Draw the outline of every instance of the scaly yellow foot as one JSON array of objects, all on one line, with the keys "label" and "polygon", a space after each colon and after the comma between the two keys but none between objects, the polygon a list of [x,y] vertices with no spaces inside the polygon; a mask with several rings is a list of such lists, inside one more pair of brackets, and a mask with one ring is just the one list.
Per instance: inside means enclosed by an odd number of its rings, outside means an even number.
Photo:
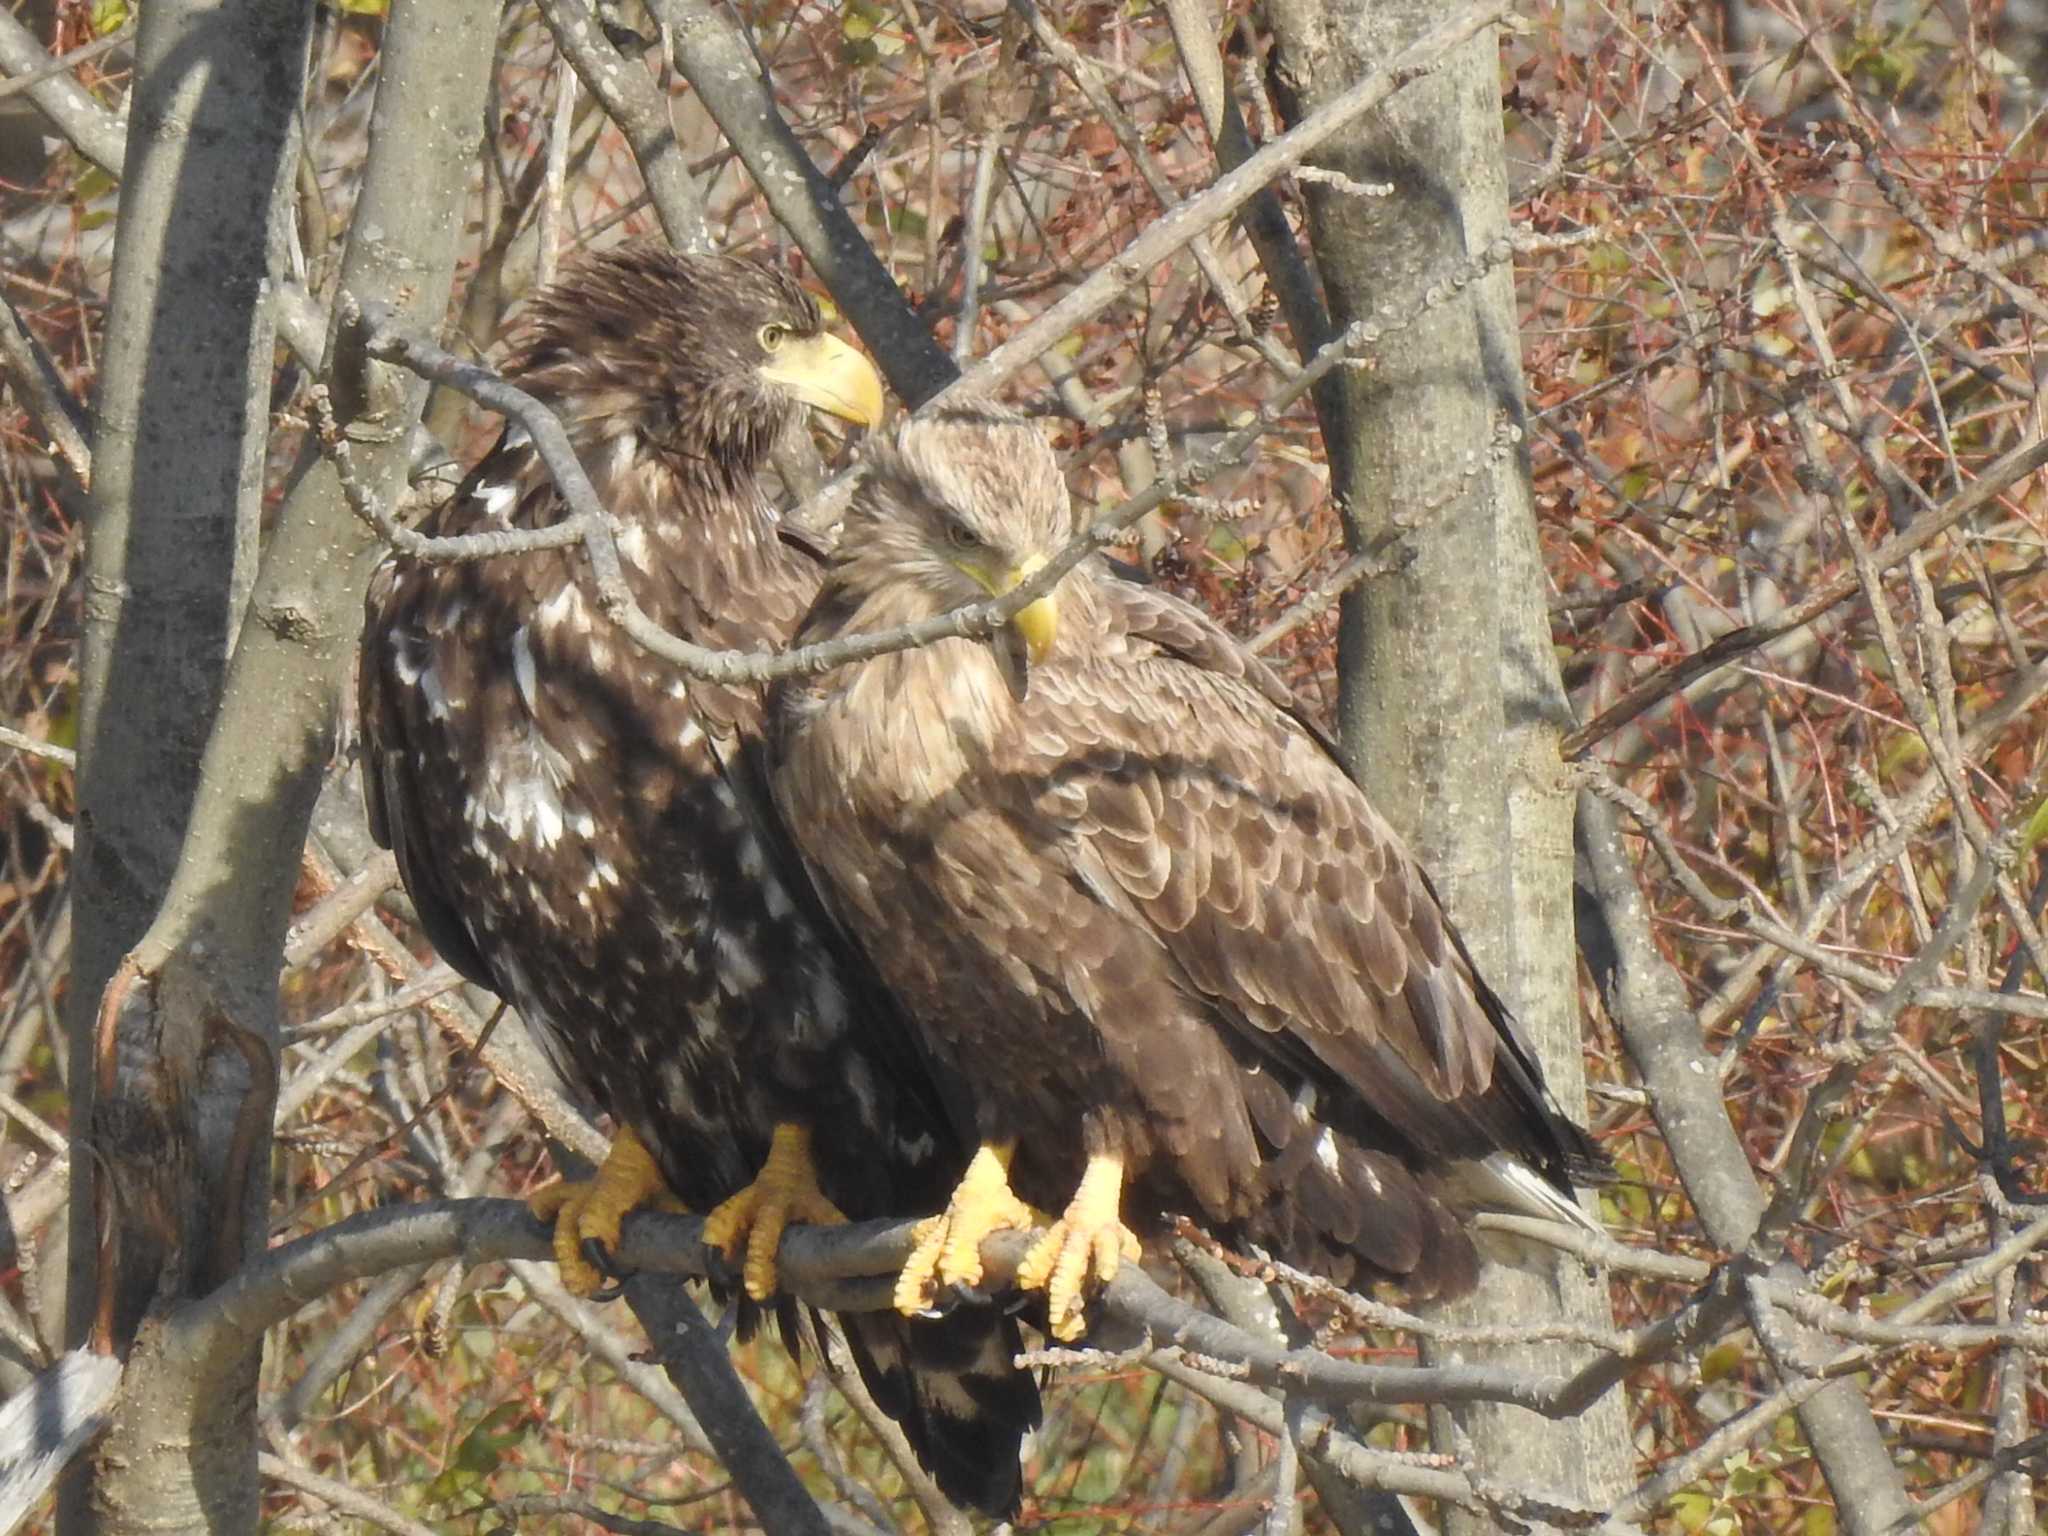
[{"label": "scaly yellow foot", "polygon": [[602,1289],[606,1278],[583,1256],[582,1243],[593,1238],[610,1251],[617,1251],[622,1219],[631,1210],[645,1208],[678,1211],[685,1209],[669,1190],[649,1151],[629,1128],[620,1129],[595,1177],[588,1181],[562,1181],[539,1190],[528,1199],[529,1208],[542,1220],[554,1219],[553,1246],[562,1283],[575,1295],[590,1296]]},{"label": "scaly yellow foot", "polygon": [[729,1260],[737,1258],[743,1241],[746,1254],[742,1275],[747,1294],[756,1301],[769,1300],[778,1290],[777,1253],[783,1230],[792,1221],[824,1225],[844,1224],[849,1219],[822,1194],[811,1152],[809,1128],[785,1122],[774,1127],[769,1155],[751,1184],[716,1207],[706,1220],[703,1233],[705,1245],[721,1249]]},{"label": "scaly yellow foot", "polygon": [[1090,1155],[1084,1175],[1064,1213],[1033,1246],[1018,1269],[1017,1282],[1021,1289],[1047,1291],[1048,1324],[1055,1338],[1073,1341],[1085,1332],[1084,1306],[1088,1291],[1110,1283],[1124,1258],[1137,1259],[1142,1252],[1137,1238],[1119,1219],[1123,1165],[1116,1154],[1099,1153]]},{"label": "scaly yellow foot", "polygon": [[1028,1229],[1043,1223],[1046,1218],[1010,1191],[1008,1169],[1016,1144],[982,1144],[952,1193],[945,1212],[921,1223],[916,1231],[914,1247],[899,1276],[894,1297],[895,1308],[910,1316],[929,1311],[941,1287],[978,1285],[984,1273],[979,1247],[986,1237],[999,1230]]}]

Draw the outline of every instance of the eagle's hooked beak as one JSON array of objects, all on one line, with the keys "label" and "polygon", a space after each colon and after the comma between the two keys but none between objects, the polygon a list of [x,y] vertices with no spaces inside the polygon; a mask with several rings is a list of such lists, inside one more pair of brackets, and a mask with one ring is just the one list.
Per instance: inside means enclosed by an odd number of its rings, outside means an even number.
[{"label": "eagle's hooked beak", "polygon": [[[1040,664],[1050,652],[1057,637],[1058,607],[1055,594],[1047,593],[1027,605],[1011,618],[1010,624],[1025,642],[1031,662]],[[1000,581],[997,588],[999,593],[1011,592],[1047,564],[1044,555],[1035,554],[1028,557]]]},{"label": "eagle's hooked beak", "polygon": [[871,428],[881,423],[884,409],[883,383],[872,364],[861,352],[832,334],[822,332],[817,335],[786,341],[759,370],[761,376],[810,406],[860,426]]},{"label": "eagle's hooked beak", "polygon": [[[1030,670],[1053,652],[1053,641],[1059,637],[1059,599],[1049,592],[1010,614],[1010,623],[989,636],[989,651],[995,652],[995,670],[1001,673],[1012,697],[1021,700],[1030,692]],[[992,582],[978,577],[996,599],[1006,592],[1014,592],[1044,566],[1044,555],[1034,555]]]},{"label": "eagle's hooked beak", "polygon": [[[1049,593],[1024,606],[1002,629],[989,636],[988,645],[1003,679],[1013,698],[1022,701],[1029,692],[1029,666],[1044,661],[1057,637],[1058,607],[1055,595]],[[1046,565],[1045,556],[1033,554],[1007,572],[997,574],[977,562],[957,562],[957,567],[995,598],[1013,590]]]}]

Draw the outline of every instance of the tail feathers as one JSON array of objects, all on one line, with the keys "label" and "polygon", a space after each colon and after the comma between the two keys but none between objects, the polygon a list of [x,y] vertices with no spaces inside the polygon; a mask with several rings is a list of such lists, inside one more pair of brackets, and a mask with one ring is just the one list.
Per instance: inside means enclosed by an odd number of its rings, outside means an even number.
[{"label": "tail feathers", "polygon": [[905,1318],[893,1313],[840,1314],[837,1319],[863,1382],[878,1406],[901,1426],[920,1463],[950,1500],[1001,1519],[1014,1515],[1021,1501],[1021,1453],[1024,1436],[1040,1424],[1041,1408],[1035,1379],[1012,1363],[1021,1346],[1015,1319],[989,1309],[963,1307],[941,1318]]},{"label": "tail feathers", "polygon": [[1544,1218],[1595,1235],[1604,1229],[1579,1206],[1562,1178],[1596,1179],[1605,1168],[1598,1152],[1583,1135],[1560,1148],[1562,1173],[1555,1177],[1502,1150],[1421,1173],[1387,1152],[1371,1150],[1326,1129],[1280,1150],[1267,1167],[1266,1199],[1234,1231],[1291,1264],[1347,1286],[1390,1281],[1411,1299],[1452,1298],[1468,1292],[1478,1283],[1480,1254],[1504,1263],[1529,1263],[1544,1249],[1494,1233],[1475,1234],[1466,1218],[1478,1210]]},{"label": "tail feathers", "polygon": [[1507,1154],[1498,1152],[1462,1167],[1454,1183],[1459,1195],[1471,1207],[1562,1222],[1594,1235],[1603,1232],[1601,1226],[1567,1193],[1539,1172]]},{"label": "tail feathers", "polygon": [[1478,1256],[1469,1234],[1438,1193],[1394,1156],[1366,1149],[1326,1131],[1314,1138],[1302,1137],[1269,1166],[1268,1193],[1260,1207],[1225,1237],[1243,1237],[1290,1264],[1348,1287],[1390,1280],[1412,1299],[1455,1296],[1469,1291],[1478,1281]]}]

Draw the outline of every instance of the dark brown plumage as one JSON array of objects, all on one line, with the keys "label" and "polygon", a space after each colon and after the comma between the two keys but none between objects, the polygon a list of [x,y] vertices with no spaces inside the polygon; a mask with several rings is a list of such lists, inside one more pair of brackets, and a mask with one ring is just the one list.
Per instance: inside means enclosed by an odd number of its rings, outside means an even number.
[{"label": "dark brown plumage", "polygon": [[[763,714],[757,691],[705,685],[644,654],[596,610],[580,550],[450,565],[387,558],[370,585],[360,688],[366,788],[374,831],[393,849],[428,936],[453,967],[510,1000],[566,1073],[648,1149],[661,1179],[692,1209],[706,1212],[748,1186],[788,1127],[817,1140],[822,1197],[854,1219],[934,1210],[963,1162],[886,990],[823,914],[769,806],[761,773]],[[785,641],[819,580],[814,560],[783,540],[756,478],[767,452],[804,403],[869,422],[880,414],[880,385],[868,363],[824,331],[816,304],[784,273],[742,258],[687,258],[641,244],[587,259],[529,307],[506,373],[558,413],[615,525],[628,583],[641,607],[670,630],[705,645],[759,650]],[[1016,1504],[1018,1439],[1038,1415],[1035,1388],[1013,1365],[1015,1327],[986,1309],[909,1327],[892,1317],[842,1320],[866,1379],[951,1495],[999,1513]],[[544,465],[515,425],[422,527],[437,535],[548,525],[564,512]],[[746,1268],[751,1291],[772,1287],[773,1236]],[[566,1275],[576,1269],[576,1210],[557,1237]],[[631,1161],[623,1133],[606,1174]]]},{"label": "dark brown plumage", "polygon": [[[1598,1153],[1563,1116],[1418,867],[1271,675],[1195,608],[1086,563],[1014,622],[1035,655],[1021,679],[1004,647],[954,640],[789,682],[777,697],[777,792],[798,841],[836,906],[916,1020],[962,1135],[989,1148],[898,1291],[906,1309],[977,1275],[978,1230],[1024,1219],[1001,1190],[1004,1163],[1015,1195],[1068,1217],[1025,1266],[1024,1283],[1048,1285],[1055,1330],[1077,1332],[1079,1291],[1132,1250],[1115,1203],[1142,1229],[1178,1212],[1334,1277],[1393,1280],[1419,1296],[1454,1294],[1473,1284],[1478,1259],[1463,1217],[1483,1205],[1580,1220],[1571,1182],[1599,1166]],[[857,492],[823,593],[799,634],[806,643],[925,617],[1010,587],[1070,541],[1077,528],[1057,465],[1037,429],[997,412],[969,411],[905,424]]]}]

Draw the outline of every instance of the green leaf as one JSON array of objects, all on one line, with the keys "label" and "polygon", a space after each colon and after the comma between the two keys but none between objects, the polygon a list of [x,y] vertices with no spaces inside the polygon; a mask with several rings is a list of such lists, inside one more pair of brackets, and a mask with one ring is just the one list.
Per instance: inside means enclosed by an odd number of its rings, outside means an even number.
[{"label": "green leaf", "polygon": [[1682,1528],[1688,1532],[1700,1532],[1712,1517],[1718,1501],[1709,1492],[1690,1488],[1675,1495],[1672,1500],[1672,1509]]},{"label": "green leaf", "polygon": [[872,37],[885,23],[887,15],[883,8],[866,0],[847,0],[842,9],[842,37],[850,42],[864,41]]},{"label": "green leaf", "polygon": [[1628,272],[1634,263],[1626,247],[1611,242],[1594,244],[1588,248],[1585,258],[1585,267],[1597,275],[1618,275]]},{"label": "green leaf", "polygon": [[1227,523],[1219,523],[1210,530],[1205,542],[1209,550],[1225,563],[1233,565],[1240,564],[1250,558],[1251,548],[1234,526]]},{"label": "green leaf", "polygon": [[116,184],[112,176],[95,165],[82,173],[72,185],[72,195],[75,201],[88,202],[96,200],[114,191]]},{"label": "green leaf", "polygon": [[1746,1355],[1745,1347],[1738,1341],[1724,1341],[1707,1351],[1700,1359],[1700,1378],[1703,1383],[1716,1381],[1734,1374],[1740,1369]]},{"label": "green leaf", "polygon": [[886,206],[877,211],[871,206],[865,216],[869,224],[882,224],[893,234],[905,238],[922,239],[928,226],[927,215],[911,209]]},{"label": "green leaf", "polygon": [[2030,818],[2023,832],[2022,851],[2030,850],[2048,831],[2048,799],[2044,799]]},{"label": "green leaf", "polygon": [[457,1446],[453,1467],[482,1477],[494,1472],[502,1462],[505,1452],[521,1442],[523,1435],[515,1428],[507,1431],[505,1427],[516,1425],[523,1415],[523,1406],[516,1403],[505,1403],[487,1413]]}]

